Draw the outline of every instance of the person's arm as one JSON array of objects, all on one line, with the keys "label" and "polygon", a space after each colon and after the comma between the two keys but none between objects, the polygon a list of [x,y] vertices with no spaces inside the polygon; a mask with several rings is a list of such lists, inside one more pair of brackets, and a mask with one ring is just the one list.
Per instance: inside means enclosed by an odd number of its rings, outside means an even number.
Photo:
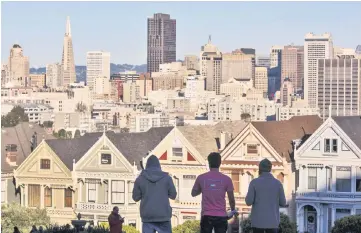
[{"label": "person's arm", "polygon": [[287,202],[286,204],[286,199],[283,186],[281,182],[280,184],[280,188],[279,193],[280,191],[279,198],[279,206],[282,207],[288,207]]},{"label": "person's arm", "polygon": [[229,177],[229,182],[227,186],[227,194],[231,211],[234,211],[235,209],[235,203],[234,192],[234,188],[232,180]]},{"label": "person's arm", "polygon": [[250,206],[254,204],[255,196],[255,190],[252,180],[249,185],[248,191],[246,196],[245,201],[247,206]]},{"label": "person's arm", "polygon": [[114,226],[120,224],[121,224],[121,220],[118,218],[113,217],[115,216],[110,215],[108,218],[109,226]]},{"label": "person's arm", "polygon": [[199,177],[197,177],[197,178],[192,189],[191,193],[192,197],[195,197],[201,194],[202,190],[201,191],[201,186],[199,182]]},{"label": "person's arm", "polygon": [[175,200],[177,195],[177,192],[173,181],[171,177],[169,177],[169,182],[168,193],[168,197],[173,200]]},{"label": "person's arm", "polygon": [[142,198],[142,192],[140,186],[140,182],[139,177],[138,177],[135,182],[134,184],[132,196],[133,200],[136,202],[140,201]]}]

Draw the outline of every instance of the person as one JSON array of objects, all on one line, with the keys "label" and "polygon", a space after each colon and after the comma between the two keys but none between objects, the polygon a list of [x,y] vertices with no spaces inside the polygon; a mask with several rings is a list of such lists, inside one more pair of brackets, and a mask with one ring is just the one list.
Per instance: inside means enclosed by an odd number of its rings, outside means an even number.
[{"label": "person", "polygon": [[19,228],[15,226],[14,229],[14,233],[20,233],[19,229],[17,229]]},{"label": "person", "polygon": [[277,233],[279,228],[280,218],[279,207],[287,207],[285,195],[282,183],[271,175],[272,163],[267,159],[263,159],[259,164],[259,178],[254,179],[250,182],[248,192],[245,201],[248,206],[252,206],[251,213],[251,222],[253,230],[253,233]]},{"label": "person", "polygon": [[109,227],[110,229],[110,233],[122,233],[122,225],[124,222],[124,218],[122,218],[119,214],[119,208],[116,206],[114,206],[112,211],[108,218]]},{"label": "person", "polygon": [[202,194],[202,198],[201,221],[200,225],[201,229],[201,233],[212,233],[213,229],[215,233],[226,233],[228,228],[228,224],[227,220],[230,218],[227,213],[225,195],[227,193],[231,211],[231,215],[237,214],[235,207],[234,190],[232,180],[227,176],[221,173],[219,170],[221,163],[221,157],[219,153],[214,152],[209,154],[208,160],[210,171],[199,176],[197,178],[192,189],[191,195],[194,197]]},{"label": "person", "polygon": [[37,233],[38,231],[35,225],[33,225],[31,230],[30,233]]},{"label": "person", "polygon": [[37,232],[42,233],[43,233],[43,227],[41,226],[39,226],[39,231]]},{"label": "person", "polygon": [[175,200],[177,193],[174,185],[173,180],[169,174],[162,171],[159,160],[156,156],[152,155],[147,159],[146,167],[135,181],[132,196],[135,202],[141,201],[140,206],[140,213],[143,225],[142,230],[143,233],[154,233],[155,231],[159,233],[172,233],[171,219],[172,215],[172,210],[169,199]]}]

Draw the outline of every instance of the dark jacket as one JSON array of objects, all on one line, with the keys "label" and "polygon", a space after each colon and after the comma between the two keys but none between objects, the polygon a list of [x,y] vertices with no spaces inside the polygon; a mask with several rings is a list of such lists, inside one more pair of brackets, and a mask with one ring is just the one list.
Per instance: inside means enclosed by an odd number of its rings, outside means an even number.
[{"label": "dark jacket", "polygon": [[109,216],[108,219],[109,226],[110,230],[110,233],[122,233],[122,225],[124,221],[121,219],[119,214],[116,214],[112,212]]},{"label": "dark jacket", "polygon": [[172,214],[172,209],[170,205],[169,198],[174,200],[176,198],[177,194],[173,181],[169,174],[162,171],[158,158],[153,155],[148,158],[146,169],[142,171],[140,175],[135,182],[132,196],[134,201],[141,201],[140,206],[140,214],[143,222],[166,222],[171,220]]},{"label": "dark jacket", "polygon": [[272,174],[268,172],[263,172],[259,177],[251,181],[249,187],[247,195],[245,201],[248,206],[252,205],[251,216],[252,227],[261,228],[279,228],[280,218],[279,207],[286,207],[286,200],[282,183],[278,180],[274,178]]}]

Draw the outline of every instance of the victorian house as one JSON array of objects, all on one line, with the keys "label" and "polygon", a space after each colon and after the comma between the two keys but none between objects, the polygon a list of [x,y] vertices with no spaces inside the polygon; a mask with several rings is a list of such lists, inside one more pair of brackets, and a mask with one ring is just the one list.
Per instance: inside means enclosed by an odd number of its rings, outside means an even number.
[{"label": "victorian house", "polygon": [[[176,200],[171,203],[173,210],[172,226],[175,226],[189,220],[193,220],[200,219],[201,201],[200,196],[195,198],[191,196],[191,191],[197,176],[208,171],[208,167],[207,156],[212,152],[216,152],[224,149],[227,145],[247,124],[242,121],[228,121],[226,122],[220,122],[212,126],[178,126],[173,128],[173,130],[150,152],[159,158],[163,171],[168,172],[172,177],[178,193]],[[146,157],[143,162],[146,163]]]},{"label": "victorian house", "polygon": [[20,187],[23,199],[22,205],[29,207],[41,207],[46,208],[53,222],[60,224],[69,223],[79,212],[84,220],[92,221],[95,225],[101,222],[107,222],[107,218],[114,206],[118,206],[121,214],[125,219],[125,224],[141,229],[139,207],[132,199],[133,184],[140,170],[140,162],[145,155],[156,147],[171,131],[172,127],[153,128],[146,132],[138,133],[116,133],[110,132],[86,134],[80,138],[68,139],[43,140],[38,146],[19,167],[15,172],[16,185]]},{"label": "victorian house", "polygon": [[335,220],[350,215],[357,214],[361,214],[361,120],[360,116],[342,116],[338,117],[329,117],[314,133],[308,140],[295,151],[295,163],[297,171],[297,181],[296,204],[297,222],[299,233],[326,233],[330,232]]},{"label": "victorian house", "polygon": [[[251,122],[243,129],[221,153],[222,157],[222,172],[229,174],[233,182],[235,190],[236,204],[241,214],[241,218],[247,217],[250,212],[250,207],[246,206],[245,201],[245,197],[248,191],[248,186],[252,179],[258,177],[258,166],[260,161],[265,158],[269,159],[273,165],[272,172],[273,176],[280,180],[284,187],[285,193],[290,207],[281,210],[294,219],[294,211],[295,174],[293,167],[293,142],[297,141],[301,143],[321,125],[322,121],[318,116],[298,116],[286,121],[256,122]],[[226,141],[230,136],[226,134]]]}]

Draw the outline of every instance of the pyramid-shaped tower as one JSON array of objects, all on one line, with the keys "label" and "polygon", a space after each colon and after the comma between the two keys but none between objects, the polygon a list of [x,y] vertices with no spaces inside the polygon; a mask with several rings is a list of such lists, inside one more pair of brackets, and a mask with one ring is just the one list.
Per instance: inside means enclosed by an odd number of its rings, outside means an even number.
[{"label": "pyramid-shaped tower", "polygon": [[75,66],[74,59],[73,46],[72,42],[71,29],[70,22],[70,18],[68,15],[66,25],[66,32],[64,37],[64,41],[62,59],[62,70],[63,68],[62,77],[62,86],[67,86],[71,83],[74,83],[76,80]]}]

